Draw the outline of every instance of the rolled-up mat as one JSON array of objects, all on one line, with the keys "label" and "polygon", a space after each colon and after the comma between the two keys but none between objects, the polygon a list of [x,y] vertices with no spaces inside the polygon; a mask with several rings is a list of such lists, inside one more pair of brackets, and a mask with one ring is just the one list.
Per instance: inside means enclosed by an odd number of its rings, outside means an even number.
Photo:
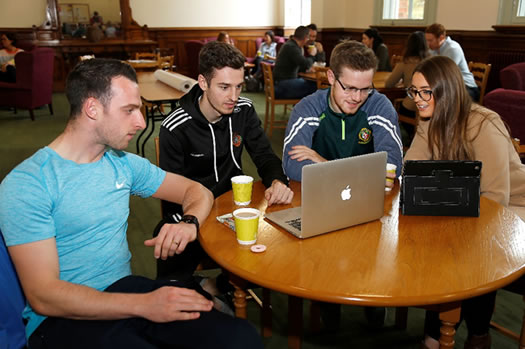
[{"label": "rolled-up mat", "polygon": [[197,82],[197,81],[193,79],[177,73],[160,70],[156,70],[154,74],[155,78],[160,81],[174,88],[184,92],[188,92]]}]

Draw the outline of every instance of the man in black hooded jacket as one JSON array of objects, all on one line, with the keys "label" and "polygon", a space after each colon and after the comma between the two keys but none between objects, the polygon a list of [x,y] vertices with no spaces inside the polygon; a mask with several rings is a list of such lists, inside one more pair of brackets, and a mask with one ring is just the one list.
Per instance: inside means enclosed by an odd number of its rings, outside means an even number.
[{"label": "man in black hooded jacket", "polygon": [[[294,194],[288,187],[288,180],[283,171],[281,160],[275,155],[265,134],[251,100],[240,96],[244,79],[244,66],[245,58],[241,52],[233,46],[214,41],[204,45],[199,55],[199,71],[198,82],[179,102],[176,109],[163,121],[160,132],[160,167],[168,171],[183,175],[202,184],[213,192],[215,198],[231,189],[231,177],[242,174],[241,154],[245,146],[256,166],[263,183],[266,187],[265,196],[269,205],[290,203]],[[157,263],[157,278],[184,278],[192,275],[204,253],[197,240],[187,245],[184,252],[164,261],[159,259]],[[180,205],[175,205],[169,202],[162,202],[164,213],[163,222],[178,222],[183,214]]]}]

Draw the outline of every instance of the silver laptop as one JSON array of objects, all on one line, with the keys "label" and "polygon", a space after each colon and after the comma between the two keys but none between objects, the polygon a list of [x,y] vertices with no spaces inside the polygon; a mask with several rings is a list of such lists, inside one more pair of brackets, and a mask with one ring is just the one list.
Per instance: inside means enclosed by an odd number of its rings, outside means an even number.
[{"label": "silver laptop", "polygon": [[302,181],[301,185],[302,201],[301,206],[273,212],[265,214],[265,218],[275,223],[299,238],[306,238],[378,219],[384,215],[384,202],[387,152],[379,152],[369,154],[357,156],[320,163],[307,165],[302,168]]}]

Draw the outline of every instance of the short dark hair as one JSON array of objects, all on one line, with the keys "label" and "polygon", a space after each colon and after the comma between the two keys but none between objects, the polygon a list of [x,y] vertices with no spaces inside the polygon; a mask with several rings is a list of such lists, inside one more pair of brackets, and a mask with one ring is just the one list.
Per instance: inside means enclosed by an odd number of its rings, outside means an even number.
[{"label": "short dark hair", "polygon": [[432,34],[438,38],[442,35],[446,36],[446,31],[445,27],[441,24],[437,23],[435,23],[429,26],[425,29],[425,33],[429,33]]},{"label": "short dark hair", "polygon": [[219,70],[225,67],[229,67],[233,69],[240,69],[244,67],[245,57],[240,50],[229,44],[217,41],[212,41],[205,44],[200,51],[199,56],[199,73],[203,75],[208,82],[210,82],[214,75],[215,69]]},{"label": "short dark hair", "polygon": [[[15,33],[11,32],[4,32],[6,33],[2,33],[2,34],[6,36],[7,39],[11,41],[11,45],[15,46],[16,48],[16,42],[17,42]],[[1,34],[0,35],[1,37]]]},{"label": "short dark hair", "polygon": [[352,40],[347,40],[336,45],[332,52],[330,59],[330,68],[334,73],[337,78],[342,73],[342,69],[346,67],[358,71],[367,71],[373,69],[374,71],[377,69],[378,61],[374,52],[364,44],[360,42]]},{"label": "short dark hair", "polygon": [[116,59],[103,59],[97,58],[83,61],[76,65],[74,69],[69,74],[67,78],[65,92],[70,105],[70,118],[73,118],[81,114],[82,106],[86,100],[91,97],[96,98],[106,108],[111,100],[112,96],[111,86],[113,78],[122,76],[136,83],[137,83],[137,78],[135,70],[128,64]]},{"label": "short dark hair", "polygon": [[304,26],[300,26],[295,29],[293,36],[295,38],[298,40],[302,40],[308,37],[310,29]]},{"label": "short dark hair", "polygon": [[312,23],[310,24],[306,27],[317,32],[318,30],[317,26],[315,25],[317,24]]}]

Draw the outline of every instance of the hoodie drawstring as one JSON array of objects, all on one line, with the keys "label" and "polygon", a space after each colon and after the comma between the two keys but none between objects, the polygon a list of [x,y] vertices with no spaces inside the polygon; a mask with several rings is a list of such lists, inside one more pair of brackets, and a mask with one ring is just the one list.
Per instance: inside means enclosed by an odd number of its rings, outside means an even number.
[{"label": "hoodie drawstring", "polygon": [[208,124],[209,127],[211,132],[213,145],[213,155],[214,169],[216,182],[219,182],[218,172],[217,168],[216,149],[216,144],[215,137],[212,125],[210,124]]},{"label": "hoodie drawstring", "polygon": [[230,140],[230,149],[232,158],[236,166],[240,171],[241,169],[241,168],[237,162],[234,155],[233,150],[233,138],[232,127],[232,123],[231,118],[229,118],[229,122]]}]

